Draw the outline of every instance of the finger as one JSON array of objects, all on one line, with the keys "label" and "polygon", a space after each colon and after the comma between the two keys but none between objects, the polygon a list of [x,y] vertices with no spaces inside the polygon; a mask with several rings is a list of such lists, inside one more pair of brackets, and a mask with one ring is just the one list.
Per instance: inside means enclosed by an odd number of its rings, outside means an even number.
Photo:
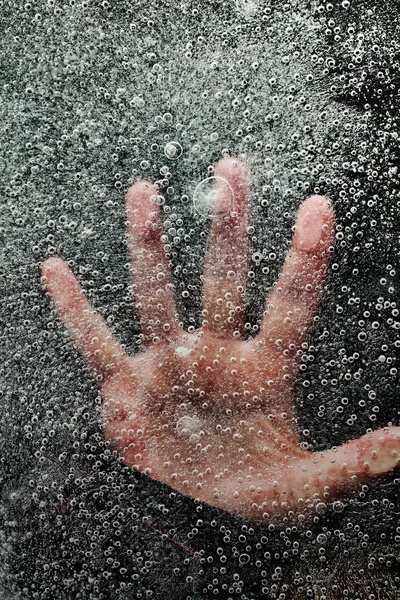
[{"label": "finger", "polygon": [[233,335],[236,330],[239,336],[243,323],[249,251],[248,233],[249,219],[249,176],[245,165],[241,160],[234,158],[224,158],[218,162],[215,168],[216,185],[219,189],[218,207],[229,205],[233,193],[233,204],[231,209],[225,214],[213,217],[204,268],[204,277],[202,308],[203,327],[222,337]]},{"label": "finger", "polygon": [[390,427],[371,432],[355,440],[348,442],[337,448],[333,448],[325,451],[312,453],[302,460],[302,468],[295,470],[293,484],[299,492],[307,485],[310,494],[327,492],[334,495],[341,492],[350,485],[361,483],[369,478],[383,475],[400,466],[400,427]]},{"label": "finger", "polygon": [[163,232],[159,209],[159,205],[161,198],[156,187],[148,181],[139,181],[132,186],[126,195],[126,208],[128,220],[128,243],[130,251],[133,280],[133,289],[137,308],[139,312],[143,335],[146,343],[170,340],[174,340],[182,333],[176,309],[174,298],[174,291],[171,274],[162,239]]},{"label": "finger", "polygon": [[329,256],[334,238],[334,227],[335,219],[334,212],[327,198],[320,196],[312,196],[302,203],[297,217],[295,233],[280,276],[268,301],[266,310],[256,342],[272,344],[292,355],[299,349],[305,340],[322,294],[323,285],[329,261]]},{"label": "finger", "polygon": [[111,332],[101,316],[96,313],[86,298],[78,281],[66,263],[59,258],[51,257],[42,264],[42,274],[48,293],[55,304],[57,312],[78,349],[89,365],[99,377],[101,381],[112,376],[122,363],[126,355],[121,345]]},{"label": "finger", "polygon": [[[386,474],[400,466],[400,427],[391,427],[368,433],[360,438],[322,452],[308,453],[299,449],[286,457],[287,461],[273,477],[273,482],[265,478],[264,483],[250,493],[249,498],[253,503],[249,516],[263,515],[271,520],[275,517],[279,518],[289,510],[299,510],[305,513],[319,508],[317,504],[332,502],[369,479]],[[247,513],[251,504],[247,501]]]}]

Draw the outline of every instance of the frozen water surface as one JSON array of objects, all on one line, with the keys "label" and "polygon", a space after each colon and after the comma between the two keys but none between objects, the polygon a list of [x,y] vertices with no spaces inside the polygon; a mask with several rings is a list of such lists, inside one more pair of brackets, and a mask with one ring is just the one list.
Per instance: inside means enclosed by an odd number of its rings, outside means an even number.
[{"label": "frozen water surface", "polygon": [[[190,333],[200,322],[200,297],[206,241],[212,222],[206,200],[196,212],[197,186],[215,176],[213,166],[222,156],[246,157],[252,175],[252,212],[248,232],[252,250],[247,287],[247,337],[255,334],[263,313],[265,299],[280,271],[300,203],[310,194],[329,194],[336,209],[337,227],[323,302],[300,368],[294,396],[299,436],[305,448],[321,451],[385,426],[399,424],[398,378],[399,336],[398,282],[399,188],[399,8],[398,2],[221,0],[193,2],[115,2],[93,0],[0,2],[1,39],[0,160],[1,209],[0,464],[0,598],[63,599],[166,598],[316,599],[399,598],[398,566],[400,541],[398,473],[353,488],[332,505],[318,502],[311,516],[296,512],[278,523],[253,521],[184,495],[125,465],[110,448],[99,423],[100,395],[98,383],[78,353],[45,292],[39,265],[52,254],[66,259],[92,303],[132,356],[143,347],[138,315],[131,297],[124,194],[138,177],[157,182],[163,225],[163,242],[171,264],[180,317]],[[176,427],[195,446],[201,442],[202,422],[184,406],[179,406]],[[189,360],[189,344],[181,343],[174,352],[182,362]],[[167,462],[172,458],[154,437],[150,443]],[[227,412],[220,427],[229,427]]]}]

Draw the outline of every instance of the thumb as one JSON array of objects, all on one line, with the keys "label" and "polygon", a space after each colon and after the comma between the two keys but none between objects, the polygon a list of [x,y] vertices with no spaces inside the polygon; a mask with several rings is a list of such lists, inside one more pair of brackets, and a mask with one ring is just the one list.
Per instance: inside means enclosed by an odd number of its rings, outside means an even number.
[{"label": "thumb", "polygon": [[329,495],[337,495],[353,484],[361,483],[367,479],[387,473],[400,465],[400,427],[387,427],[368,433],[357,439],[348,442],[339,447],[334,447],[326,451],[311,453],[307,458],[303,458],[303,473],[309,483],[311,493],[329,492]]}]

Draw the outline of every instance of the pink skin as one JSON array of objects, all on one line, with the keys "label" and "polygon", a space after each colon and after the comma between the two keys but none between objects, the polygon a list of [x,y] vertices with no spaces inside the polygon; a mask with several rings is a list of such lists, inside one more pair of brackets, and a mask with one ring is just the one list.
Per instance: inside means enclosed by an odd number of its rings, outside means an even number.
[{"label": "pink skin", "polygon": [[334,237],[334,211],[325,197],[313,196],[304,201],[299,210],[294,236],[281,274],[267,303],[259,333],[254,340],[243,341],[244,296],[249,260],[248,230],[250,207],[249,194],[250,180],[247,166],[240,159],[224,158],[216,165],[214,174],[227,180],[235,196],[231,212],[212,221],[203,279],[202,326],[194,333],[184,332],[176,311],[172,279],[162,240],[162,230],[156,187],[149,182],[139,181],[128,190],[126,204],[133,284],[132,288],[141,320],[145,349],[136,356],[128,356],[109,328],[88,302],[79,283],[65,262],[56,256],[45,260],[42,269],[43,279],[60,317],[82,355],[96,375],[102,394],[102,424],[105,437],[129,466],[143,472],[188,496],[254,519],[279,520],[290,511],[307,511],[320,501],[331,501],[368,478],[383,474],[397,467],[400,457],[400,427],[390,427],[367,434],[357,440],[323,452],[309,453],[301,447],[292,408],[294,383],[300,358],[320,299]]}]

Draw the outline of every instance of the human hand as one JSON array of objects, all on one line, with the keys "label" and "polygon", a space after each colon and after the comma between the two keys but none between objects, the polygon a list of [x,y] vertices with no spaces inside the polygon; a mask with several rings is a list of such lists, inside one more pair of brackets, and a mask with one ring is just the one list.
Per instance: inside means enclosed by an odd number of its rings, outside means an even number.
[{"label": "human hand", "polygon": [[307,336],[320,299],[334,237],[334,213],[326,197],[313,196],[304,201],[299,210],[294,236],[280,276],[268,301],[258,335],[253,339],[243,341],[244,298],[249,259],[249,175],[246,165],[240,159],[224,158],[215,167],[221,206],[227,203],[231,187],[234,199],[231,211],[212,220],[203,278],[201,327],[195,332],[185,332],[176,312],[169,262],[164,249],[157,188],[149,182],[139,181],[129,189],[126,199],[134,293],[141,321],[146,350],[133,357],[127,355],[102,318],[93,310],[76,278],[63,260],[51,256],[42,265],[43,280],[60,316],[77,347],[97,376],[102,396],[102,424],[105,437],[128,466],[145,473],[186,495],[226,510],[256,519],[280,518],[289,511],[307,511],[319,502],[332,501],[353,485],[396,468],[400,459],[400,426],[381,429],[338,447],[322,452],[309,452],[301,445],[293,412],[293,388],[301,356],[307,348]]}]

